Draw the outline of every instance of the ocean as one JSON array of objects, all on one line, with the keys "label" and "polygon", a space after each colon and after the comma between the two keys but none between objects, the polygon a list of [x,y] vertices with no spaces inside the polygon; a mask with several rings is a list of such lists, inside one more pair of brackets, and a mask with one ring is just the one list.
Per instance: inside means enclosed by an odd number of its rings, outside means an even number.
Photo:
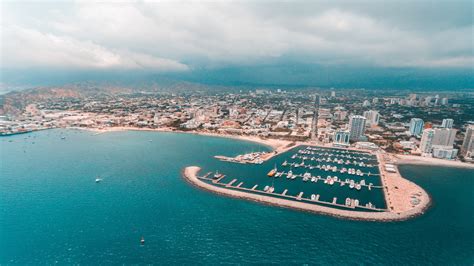
[{"label": "ocean", "polygon": [[[422,186],[433,197],[433,205],[424,215],[407,221],[390,223],[354,221],[296,211],[218,195],[200,190],[185,182],[181,175],[182,168],[196,164],[211,172],[221,168],[223,172],[252,174],[252,170],[265,172],[273,167],[272,162],[254,166],[243,166],[217,161],[213,155],[233,156],[254,151],[269,151],[268,147],[254,143],[229,139],[188,134],[128,131],[98,134],[86,131],[57,129],[0,138],[0,264],[196,264],[236,263],[245,264],[397,264],[473,265],[474,261],[474,192],[473,169],[407,165],[400,168],[402,175]],[[100,183],[94,183],[97,176],[104,180]],[[146,242],[140,245],[142,235]]]}]

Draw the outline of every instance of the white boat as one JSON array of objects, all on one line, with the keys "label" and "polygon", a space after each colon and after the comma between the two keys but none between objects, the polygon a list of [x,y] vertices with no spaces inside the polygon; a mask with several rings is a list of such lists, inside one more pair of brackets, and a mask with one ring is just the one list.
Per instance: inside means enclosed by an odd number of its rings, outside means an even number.
[{"label": "white boat", "polygon": [[354,206],[359,206],[359,201],[360,200],[356,199],[354,201]]},{"label": "white boat", "polygon": [[356,184],[355,187],[357,190],[361,190],[361,185],[360,184]]},{"label": "white boat", "polygon": [[269,186],[268,185],[264,187],[264,191],[267,192],[269,190]]},{"label": "white boat", "polygon": [[282,164],[282,166],[287,166],[288,162],[285,160]]},{"label": "white boat", "polygon": [[314,200],[316,199],[316,195],[314,194],[311,195],[311,200],[315,201]]},{"label": "white boat", "polygon": [[96,184],[97,183],[99,183],[104,179],[102,179],[98,177],[98,178],[95,179]]},{"label": "white boat", "polygon": [[314,175],[311,179],[311,182],[315,182],[316,181],[316,177]]},{"label": "white boat", "polygon": [[350,206],[351,204],[351,199],[350,198],[346,198],[345,203],[346,206]]},{"label": "white boat", "polygon": [[291,178],[293,175],[292,171],[290,171],[292,170],[288,171],[287,176],[287,178]]}]

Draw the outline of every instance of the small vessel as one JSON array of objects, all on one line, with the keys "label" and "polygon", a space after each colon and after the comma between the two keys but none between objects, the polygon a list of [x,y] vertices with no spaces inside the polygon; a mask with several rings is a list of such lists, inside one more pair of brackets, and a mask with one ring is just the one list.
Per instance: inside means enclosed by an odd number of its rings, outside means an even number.
[{"label": "small vessel", "polygon": [[217,170],[213,177],[215,178],[213,179],[217,179],[221,177],[222,177],[222,173],[221,175]]},{"label": "small vessel", "polygon": [[264,191],[267,192],[268,191],[270,187],[268,185],[264,187]]},{"label": "small vessel", "polygon": [[285,160],[282,164],[282,166],[287,166],[288,162]]},{"label": "small vessel", "polygon": [[145,243],[144,237],[142,235],[140,242],[141,245],[144,245]]},{"label": "small vessel", "polygon": [[277,174],[277,169],[275,164],[275,167],[267,173],[267,176],[271,177],[275,176],[276,172]]},{"label": "small vessel", "polygon": [[293,175],[292,170],[290,170],[289,172],[288,170],[287,177],[287,178],[291,178]]},{"label": "small vessel", "polygon": [[96,184],[97,183],[100,183],[102,180],[99,176],[95,179]]},{"label": "small vessel", "polygon": [[316,181],[316,177],[314,175],[311,179],[311,182],[315,182]]},{"label": "small vessel", "polygon": [[345,203],[346,206],[350,206],[351,204],[351,199],[350,198],[346,198]]},{"label": "small vessel", "polygon": [[356,184],[355,187],[357,190],[361,190],[361,185],[360,184]]},{"label": "small vessel", "polygon": [[316,199],[316,195],[314,194],[311,195],[311,200],[315,201],[314,200]]}]

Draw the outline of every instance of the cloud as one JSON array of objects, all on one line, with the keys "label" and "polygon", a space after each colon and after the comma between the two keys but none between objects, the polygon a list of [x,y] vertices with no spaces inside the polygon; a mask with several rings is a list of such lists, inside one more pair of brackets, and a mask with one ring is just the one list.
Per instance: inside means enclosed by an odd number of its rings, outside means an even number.
[{"label": "cloud", "polygon": [[[441,67],[468,68],[474,66],[474,60],[472,48],[473,36],[472,14],[464,10],[470,8],[469,1],[423,8],[426,3],[389,1],[382,4],[371,1],[356,4],[343,1],[320,2],[300,1],[295,3],[239,2],[138,1],[98,3],[82,1],[67,4],[39,5],[21,4],[4,4],[5,23],[1,24],[4,37],[8,41],[2,48],[2,65],[29,66],[55,66],[87,68],[116,68],[153,69],[161,71],[181,71],[196,67],[263,64],[276,58],[294,58],[308,64],[353,65],[389,67]],[[427,19],[417,11],[425,10]],[[443,9],[450,10],[444,15]]]},{"label": "cloud", "polygon": [[4,29],[4,37],[6,41],[2,46],[2,65],[15,68],[24,66],[31,67],[66,67],[84,69],[149,69],[161,71],[181,71],[189,69],[186,65],[170,59],[160,58],[145,54],[127,51],[121,51],[108,49],[91,41],[80,41],[67,36],[61,36],[50,33],[43,33],[36,30],[13,26]]}]

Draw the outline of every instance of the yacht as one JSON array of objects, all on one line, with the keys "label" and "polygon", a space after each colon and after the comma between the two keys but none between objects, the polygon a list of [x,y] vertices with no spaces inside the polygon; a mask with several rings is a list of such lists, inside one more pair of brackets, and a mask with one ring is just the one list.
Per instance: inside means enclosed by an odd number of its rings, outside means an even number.
[{"label": "yacht", "polygon": [[361,190],[361,185],[360,184],[356,184],[355,186],[357,190]]},{"label": "yacht", "polygon": [[97,177],[95,180],[96,183],[99,183],[103,180],[99,177]]},{"label": "yacht", "polygon": [[292,177],[293,175],[292,170],[290,170],[289,172],[288,170],[287,177],[288,179]]},{"label": "yacht", "polygon": [[314,200],[316,199],[316,195],[314,194],[311,195],[311,200],[315,201]]}]

